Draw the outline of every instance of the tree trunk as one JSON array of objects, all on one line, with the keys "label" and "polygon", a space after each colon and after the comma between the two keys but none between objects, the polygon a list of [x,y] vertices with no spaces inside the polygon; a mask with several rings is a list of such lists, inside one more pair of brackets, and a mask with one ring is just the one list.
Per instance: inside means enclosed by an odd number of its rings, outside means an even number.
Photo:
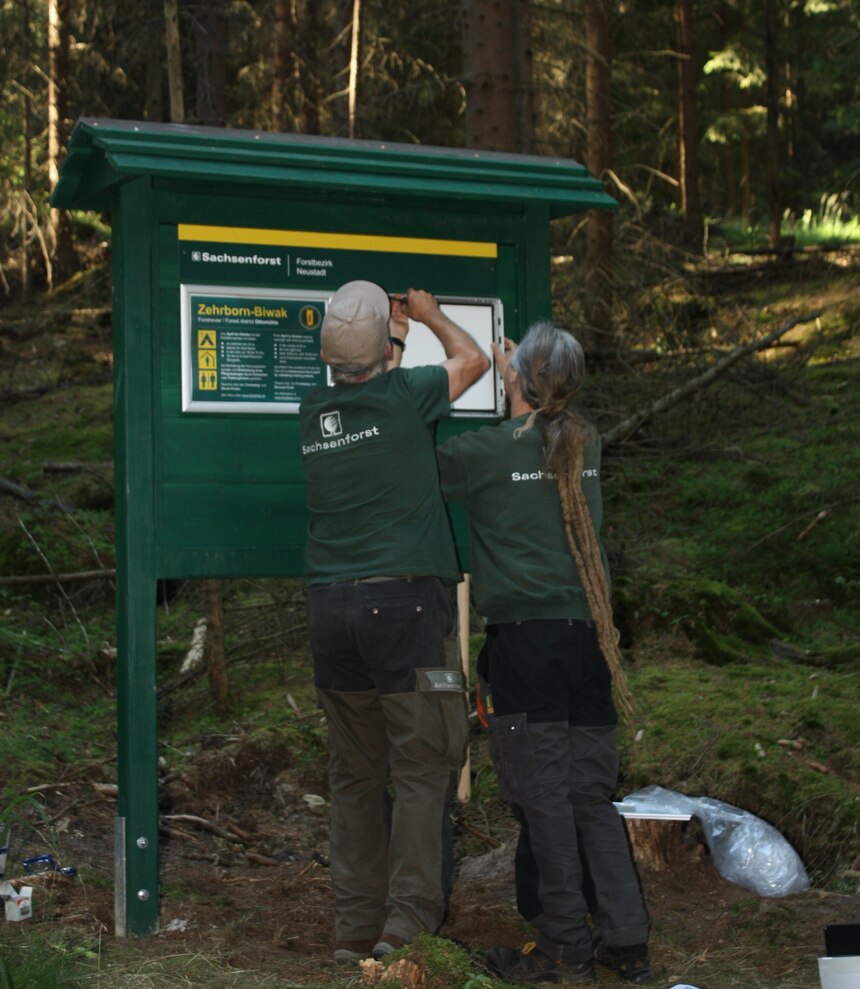
[{"label": "tree trunk", "polygon": [[161,27],[163,12],[162,0],[148,0],[148,17],[145,29],[147,55],[146,56],[145,99],[144,118],[149,121],[158,122],[164,120],[164,112],[162,88],[163,58],[163,47],[161,43]]},{"label": "tree trunk", "polygon": [[178,8],[179,0],[164,0],[165,34],[165,43],[167,60],[170,115],[171,122],[184,124],[185,118],[183,83]]},{"label": "tree trunk", "polygon": [[[70,70],[70,43],[69,0],[48,0],[48,176],[51,189],[56,186],[59,176],[59,166],[66,149],[67,133],[68,86]],[[49,272],[49,284],[55,278],[61,280],[71,274],[75,267],[75,254],[68,211],[52,208],[50,214],[49,245],[53,272]]]},{"label": "tree trunk", "polygon": [[[722,169],[724,204],[724,213],[728,216],[736,216],[738,211],[738,179],[736,163],[736,148],[740,138],[733,125],[726,135],[722,148]],[[736,81],[728,74],[723,72],[720,83],[722,116],[728,121],[735,121],[737,117]],[[730,26],[732,22],[732,9],[728,3],[721,1],[716,9],[716,15],[719,26],[719,46],[721,50],[726,50],[733,44],[733,39]]]},{"label": "tree trunk", "polygon": [[517,74],[517,46],[522,41],[515,41],[517,23],[516,12],[524,5],[517,0],[462,0],[464,84],[466,93],[465,138],[467,147],[489,150],[516,152],[520,149]]},{"label": "tree trunk", "polygon": [[205,594],[207,627],[206,652],[208,672],[212,691],[217,706],[222,709],[227,706],[229,699],[229,681],[226,666],[224,643],[223,608],[222,599],[222,580],[208,578],[205,582]]},{"label": "tree trunk", "polygon": [[[338,136],[344,136],[348,133],[349,123],[349,97],[351,48],[353,13],[353,0],[337,0],[336,9],[336,46],[338,70],[334,75],[334,80],[337,97],[332,106],[334,133]],[[313,0],[310,6],[314,6]]]},{"label": "tree trunk", "polygon": [[302,134],[320,134],[320,119],[321,88],[320,79],[320,49],[321,21],[320,4],[315,0],[306,0],[302,17],[293,20],[297,27],[299,57],[297,79],[298,91],[297,95],[298,111],[296,118],[296,126]]},{"label": "tree trunk", "polygon": [[516,93],[517,151],[521,153],[532,153],[534,144],[535,118],[533,91],[533,58],[531,38],[530,0],[514,0],[513,7],[514,19],[513,28]]},{"label": "tree trunk", "polygon": [[692,243],[700,250],[703,242],[703,218],[699,188],[698,127],[698,111],[696,87],[695,39],[692,0],[678,0],[676,11],[678,27],[678,48],[680,163],[682,209],[686,229]]},{"label": "tree trunk", "polygon": [[226,125],[226,87],[225,0],[206,0],[197,9],[194,25],[196,41],[196,114],[199,124],[221,127]]},{"label": "tree trunk", "polygon": [[[585,19],[587,63],[586,68],[586,91],[588,124],[587,147],[587,166],[592,175],[606,182],[611,170],[611,39],[608,0],[585,0]],[[612,277],[612,255],[613,219],[609,210],[590,210],[588,221],[585,282],[586,296],[586,320],[592,330],[600,334],[611,336],[613,332],[612,313],[613,294]]]},{"label": "tree trunk", "polygon": [[361,0],[352,0],[352,29],[350,34],[349,57],[349,83],[347,89],[347,108],[346,112],[347,134],[351,137],[358,137],[358,130],[356,119],[356,115],[358,111],[358,97],[359,67],[361,63]]},{"label": "tree trunk", "polygon": [[[790,168],[795,162],[797,147],[798,133],[797,129],[799,76],[796,64],[793,59],[794,54],[793,50],[790,57],[786,52],[783,71],[784,89],[784,110],[783,117],[785,152],[785,159]],[[783,37],[787,40],[797,37],[797,32],[792,32],[791,15],[791,8],[785,8],[783,15]]]},{"label": "tree trunk", "polygon": [[272,97],[272,129],[276,132],[282,132],[288,129],[290,98],[290,85],[294,71],[292,45],[293,35],[289,9],[287,0],[275,0],[274,9],[274,43]]},{"label": "tree trunk", "polygon": [[777,0],[765,0],[764,10],[765,20],[766,115],[767,145],[766,161],[768,190],[768,242],[770,247],[778,249],[781,239],[781,221],[782,217],[780,166],[779,113],[777,67]]},{"label": "tree trunk", "polygon": [[[734,216],[737,212],[737,177],[735,161],[735,147],[733,141],[727,137],[724,144],[722,155],[723,159],[723,179],[725,203],[725,211],[727,215]],[[723,112],[727,119],[733,115],[734,105],[734,93],[732,87],[724,80],[721,85]]]},{"label": "tree trunk", "polygon": [[[26,201],[26,211],[21,221],[22,258],[21,265],[21,296],[23,301],[28,301],[32,293],[31,232],[38,218],[30,215],[29,205],[32,201],[32,104],[29,85],[25,85],[23,94],[24,108],[24,149],[23,172],[23,189]],[[22,0],[21,10],[22,16],[23,57],[25,66],[30,67],[32,58],[31,45],[31,17],[30,0]]]},{"label": "tree trunk", "polygon": [[348,136],[352,139],[358,135],[357,118],[361,55],[362,15],[361,0],[353,0],[348,89],[348,110],[347,114]]}]

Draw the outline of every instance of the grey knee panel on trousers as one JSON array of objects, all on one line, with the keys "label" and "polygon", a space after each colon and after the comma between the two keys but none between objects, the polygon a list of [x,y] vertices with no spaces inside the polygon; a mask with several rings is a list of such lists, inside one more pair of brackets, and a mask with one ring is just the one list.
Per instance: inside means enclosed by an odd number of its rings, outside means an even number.
[{"label": "grey knee panel on trousers", "polygon": [[571,753],[570,794],[581,850],[588,863],[597,905],[592,918],[603,942],[611,946],[644,944],[648,938],[649,924],[623,821],[612,801],[618,775],[618,758],[614,726],[594,727],[571,726],[569,730]]},{"label": "grey knee panel on trousers", "polygon": [[582,894],[582,874],[573,809],[569,797],[570,757],[569,726],[567,722],[541,722],[530,724],[525,713],[490,718],[490,746],[504,798],[518,805],[528,822],[532,852],[538,868],[538,893],[543,912],[536,926],[538,946],[550,957],[569,962],[586,960],[592,956],[591,934],[586,921],[588,909]]}]

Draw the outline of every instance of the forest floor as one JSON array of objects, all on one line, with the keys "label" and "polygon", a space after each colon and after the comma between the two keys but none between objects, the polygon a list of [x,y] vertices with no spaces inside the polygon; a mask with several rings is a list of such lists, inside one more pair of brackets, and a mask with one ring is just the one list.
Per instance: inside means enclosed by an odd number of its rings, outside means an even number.
[{"label": "forest floor", "polygon": [[[44,812],[61,826],[50,847],[60,862],[78,867],[78,877],[50,876],[35,878],[33,920],[19,925],[0,924],[0,950],[12,965],[18,952],[41,951],[68,980],[46,985],[114,987],[266,987],[355,983],[360,973],[333,963],[333,896],[328,876],[326,806],[311,806],[302,799],[305,792],[324,792],[324,783],[283,768],[283,749],[268,753],[241,739],[203,750],[183,772],[163,786],[162,801],[174,817],[162,839],[162,908],[159,934],[142,940],[113,938],[112,842],[115,808],[112,796],[95,791],[106,775],[101,767],[78,767],[74,782],[45,793]],[[652,923],[651,952],[659,988],[684,983],[704,989],[815,989],[819,986],[817,958],[824,953],[824,926],[859,921],[860,895],[813,889],[783,898],[762,898],[719,876],[695,827],[668,823],[663,862],[640,863],[640,876]],[[497,851],[477,852],[460,867],[470,876],[455,882],[447,919],[438,937],[455,942],[466,956],[473,978],[482,975],[482,953],[492,944],[520,945],[529,937],[513,905],[512,861],[507,844]],[[445,989],[462,989],[421,954],[410,955],[429,971],[428,984]],[[217,823],[232,840],[201,830],[191,818]],[[513,834],[513,824],[496,811],[494,833]],[[600,970],[598,987],[621,984],[614,974]],[[469,811],[461,807],[454,813],[468,824]],[[19,979],[11,985],[26,989],[32,984]]]},{"label": "forest floor", "polygon": [[[621,732],[622,774],[618,797],[649,784],[724,800],[774,823],[801,854],[813,881],[810,890],[781,898],[761,897],[719,875],[698,822],[666,824],[656,853],[637,858],[652,925],[651,950],[659,989],[682,983],[705,989],[818,989],[825,925],[860,922],[860,580],[856,552],[860,458],[860,292],[855,267],[817,264],[802,270],[712,276],[704,296],[642,300],[642,318],[660,327],[636,343],[667,354],[650,372],[607,370],[593,373],[584,398],[603,428],[707,367],[715,333],[723,349],[796,315],[824,313],[787,335],[783,347],[750,362],[649,425],[605,460],[607,539],[616,580],[617,616],[642,719]],[[225,581],[228,669],[233,693],[228,711],[216,710],[206,679],[179,673],[204,607],[199,582],[164,589],[158,633],[161,871],[160,932],[141,940],[114,937],[113,849],[116,802],[113,589],[109,579],[0,586],[0,818],[13,826],[5,879],[22,880],[22,858],[47,852],[78,874],[34,876],[33,918],[21,924],[0,921],[0,985],[5,989],[165,989],[186,986],[226,989],[359,985],[360,973],[333,965],[333,893],[329,882],[325,732],[312,698],[301,586],[291,581]],[[64,295],[26,311],[0,313],[0,560],[3,575],[21,577],[111,568],[113,557],[109,283],[97,270]],[[499,797],[481,732],[475,727],[471,743],[471,800],[452,809],[458,875],[440,938],[411,949],[428,989],[491,989],[482,954],[492,944],[520,945],[529,933],[514,909],[510,849],[516,826]],[[598,987],[619,985],[616,975],[600,970]],[[696,349],[698,369],[674,356]]]}]

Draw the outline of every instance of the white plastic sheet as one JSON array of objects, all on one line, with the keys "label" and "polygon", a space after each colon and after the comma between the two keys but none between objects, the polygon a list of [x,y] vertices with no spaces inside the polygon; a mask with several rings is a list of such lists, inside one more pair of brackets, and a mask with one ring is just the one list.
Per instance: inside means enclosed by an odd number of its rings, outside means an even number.
[{"label": "white plastic sheet", "polygon": [[710,797],[691,797],[657,786],[650,786],[627,796],[618,806],[632,805],[641,812],[690,814],[700,820],[714,864],[722,876],[762,896],[781,897],[809,889],[810,881],[800,858],[784,837],[771,825],[751,813]]}]

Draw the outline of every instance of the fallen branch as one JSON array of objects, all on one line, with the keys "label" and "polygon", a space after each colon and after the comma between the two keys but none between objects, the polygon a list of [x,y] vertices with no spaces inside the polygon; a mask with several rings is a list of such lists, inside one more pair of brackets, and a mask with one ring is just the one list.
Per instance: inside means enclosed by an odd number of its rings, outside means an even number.
[{"label": "fallen branch", "polygon": [[204,818],[193,815],[179,814],[162,816],[162,821],[167,821],[185,823],[194,825],[201,829],[209,832],[228,841],[239,844],[246,844],[245,839],[235,834]]},{"label": "fallen branch", "polygon": [[706,371],[639,410],[602,434],[601,439],[605,447],[628,438],[647,420],[671,407],[712,382],[744,357],[769,347],[784,334],[797,325],[811,321],[820,317],[822,310],[818,310],[809,314],[792,319],[778,327],[757,341],[737,347]]},{"label": "fallen branch", "polygon": [[180,675],[192,673],[202,668],[204,664],[207,632],[207,622],[205,618],[200,618],[196,624],[192,636],[192,643],[180,667]]},{"label": "fallen branch", "polygon": [[783,255],[800,254],[804,255],[834,253],[855,253],[855,248],[853,244],[847,242],[843,243],[810,245],[797,245],[793,243],[789,243],[775,247],[769,247],[738,249],[728,250],[729,255],[751,256],[766,255]]},{"label": "fallen branch", "polygon": [[[633,365],[675,360],[679,361],[705,357],[727,355],[732,352],[732,348],[726,347],[702,347],[681,348],[674,350],[659,350],[655,348],[620,350],[599,350],[587,351],[585,355],[587,366],[612,364]],[[799,341],[779,341],[761,349],[794,349],[800,346]]]},{"label": "fallen branch", "polygon": [[798,542],[804,540],[808,535],[817,525],[831,514],[831,509],[822,509],[816,516],[802,531],[797,538]]},{"label": "fallen branch", "polygon": [[187,832],[173,828],[163,824],[159,824],[159,834],[160,834],[173,840],[182,841],[188,840],[191,841],[195,840],[195,836],[189,832]]},{"label": "fallen branch", "polygon": [[[790,527],[808,517],[809,512],[804,512],[762,537],[745,549],[740,555],[746,555]],[[816,524],[836,509],[848,504],[852,504],[860,500],[860,496],[855,496],[826,506],[819,511],[798,537],[799,540],[806,535]]]},{"label": "fallen branch", "polygon": [[119,788],[117,784],[92,782],[92,787],[100,797],[110,800],[118,799],[119,793]]},{"label": "fallen branch", "polygon": [[500,848],[502,842],[492,836],[485,833],[461,818],[453,818],[455,824],[482,842],[488,847],[492,849]]},{"label": "fallen branch", "polygon": [[248,843],[251,843],[260,837],[245,830],[236,823],[232,818],[228,818],[226,822],[230,829],[238,836]]},{"label": "fallen branch", "polygon": [[249,863],[266,866],[277,866],[283,864],[274,858],[250,851],[245,853],[245,857]]},{"label": "fallen branch", "polygon": [[58,501],[42,498],[27,488],[17,484],[5,478],[0,478],[0,490],[18,499],[28,503],[58,509],[65,512],[73,511],[73,508]]},{"label": "fallen branch", "polygon": [[112,462],[93,463],[79,462],[46,462],[42,464],[42,472],[54,474],[66,474],[84,472],[90,472],[99,473],[114,469]]},{"label": "fallen branch", "polygon": [[25,788],[22,792],[29,795],[39,793],[48,792],[54,790],[58,790],[73,785],[71,781],[64,782],[60,782],[36,785]]},{"label": "fallen branch", "polygon": [[84,571],[68,573],[54,574],[22,575],[0,576],[0,585],[17,585],[32,584],[55,583],[60,582],[67,583],[106,579],[113,579],[117,576],[115,568],[106,570]]},{"label": "fallen branch", "polygon": [[81,378],[72,378],[56,381],[39,386],[34,386],[16,391],[6,391],[0,392],[0,402],[16,402],[22,400],[38,398],[57,390],[81,386],[98,386],[110,383],[113,375],[101,375],[92,375]]}]

